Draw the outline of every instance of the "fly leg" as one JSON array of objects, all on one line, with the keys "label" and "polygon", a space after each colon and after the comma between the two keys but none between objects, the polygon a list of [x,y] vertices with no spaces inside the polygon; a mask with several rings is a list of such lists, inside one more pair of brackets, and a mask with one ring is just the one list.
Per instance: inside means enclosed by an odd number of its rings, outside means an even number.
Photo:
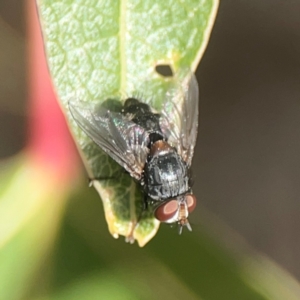
[{"label": "fly leg", "polygon": [[131,222],[131,230],[130,230],[128,235],[125,237],[125,241],[128,243],[133,244],[135,240],[134,235],[134,231],[136,227],[139,223],[142,218],[143,213],[147,210],[148,210],[148,203],[147,198],[148,200],[147,194],[144,194],[143,205],[142,210],[139,217],[138,218],[135,222]]},{"label": "fly leg", "polygon": [[148,209],[148,197],[146,193],[144,193],[143,209],[143,211],[147,211]]},{"label": "fly leg", "polygon": [[133,244],[135,240],[134,235],[134,230],[138,223],[139,222],[131,222],[131,228],[127,236],[125,236],[125,242],[128,243]]},{"label": "fly leg", "polygon": [[93,186],[93,182],[96,181],[100,181],[115,180],[119,180],[121,176],[123,176],[125,174],[130,174],[124,169],[123,169],[119,172],[120,176],[115,175],[111,176],[106,176],[90,177],[88,178],[89,186],[89,187]]},{"label": "fly leg", "polygon": [[146,193],[144,195],[142,210],[137,221],[137,225],[142,218],[143,214],[147,211],[148,211],[149,206],[148,201],[148,197]]},{"label": "fly leg", "polygon": [[116,180],[119,178],[115,176],[104,176],[102,177],[98,177],[88,178],[89,187],[92,187],[94,182],[97,181],[115,180]]}]

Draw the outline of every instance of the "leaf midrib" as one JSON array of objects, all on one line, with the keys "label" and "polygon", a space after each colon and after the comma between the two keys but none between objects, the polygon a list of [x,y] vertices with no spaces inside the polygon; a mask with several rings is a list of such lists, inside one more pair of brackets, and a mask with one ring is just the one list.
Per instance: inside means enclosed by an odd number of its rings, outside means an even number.
[{"label": "leaf midrib", "polygon": [[127,3],[127,0],[120,0],[120,9],[119,22],[120,26],[119,30],[120,58],[120,90],[121,92],[126,91],[126,74],[127,70],[126,59],[126,49],[125,51],[126,43],[126,29],[127,31],[126,24]]}]

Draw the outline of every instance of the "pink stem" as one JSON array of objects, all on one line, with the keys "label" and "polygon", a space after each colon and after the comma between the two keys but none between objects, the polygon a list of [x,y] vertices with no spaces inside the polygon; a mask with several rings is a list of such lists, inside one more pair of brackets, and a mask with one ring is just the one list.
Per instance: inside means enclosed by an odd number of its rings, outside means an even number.
[{"label": "pink stem", "polygon": [[78,169],[78,156],[71,136],[63,114],[58,104],[49,74],[45,56],[42,36],[34,0],[27,0],[28,15],[28,35],[29,43],[28,50],[29,98],[29,135],[28,150],[32,157],[48,168],[54,169],[58,176],[67,180],[73,177]]}]

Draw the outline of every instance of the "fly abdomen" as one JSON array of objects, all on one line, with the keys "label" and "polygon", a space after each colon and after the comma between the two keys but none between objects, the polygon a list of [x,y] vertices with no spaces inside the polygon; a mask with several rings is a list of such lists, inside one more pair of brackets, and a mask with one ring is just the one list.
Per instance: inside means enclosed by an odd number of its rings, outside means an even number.
[{"label": "fly abdomen", "polygon": [[145,186],[147,194],[154,200],[165,200],[186,193],[189,189],[189,179],[186,165],[185,164],[175,150],[165,141],[157,141],[151,148],[145,168],[145,172],[144,176],[145,180]]}]

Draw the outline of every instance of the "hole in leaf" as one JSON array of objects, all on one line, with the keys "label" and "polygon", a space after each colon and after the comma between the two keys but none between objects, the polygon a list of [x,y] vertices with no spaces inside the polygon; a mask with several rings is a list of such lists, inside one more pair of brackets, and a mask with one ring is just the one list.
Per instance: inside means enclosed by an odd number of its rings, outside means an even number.
[{"label": "hole in leaf", "polygon": [[160,64],[162,65],[157,65],[155,68],[156,72],[161,75],[165,77],[173,77],[173,72],[171,66],[167,64]]}]

